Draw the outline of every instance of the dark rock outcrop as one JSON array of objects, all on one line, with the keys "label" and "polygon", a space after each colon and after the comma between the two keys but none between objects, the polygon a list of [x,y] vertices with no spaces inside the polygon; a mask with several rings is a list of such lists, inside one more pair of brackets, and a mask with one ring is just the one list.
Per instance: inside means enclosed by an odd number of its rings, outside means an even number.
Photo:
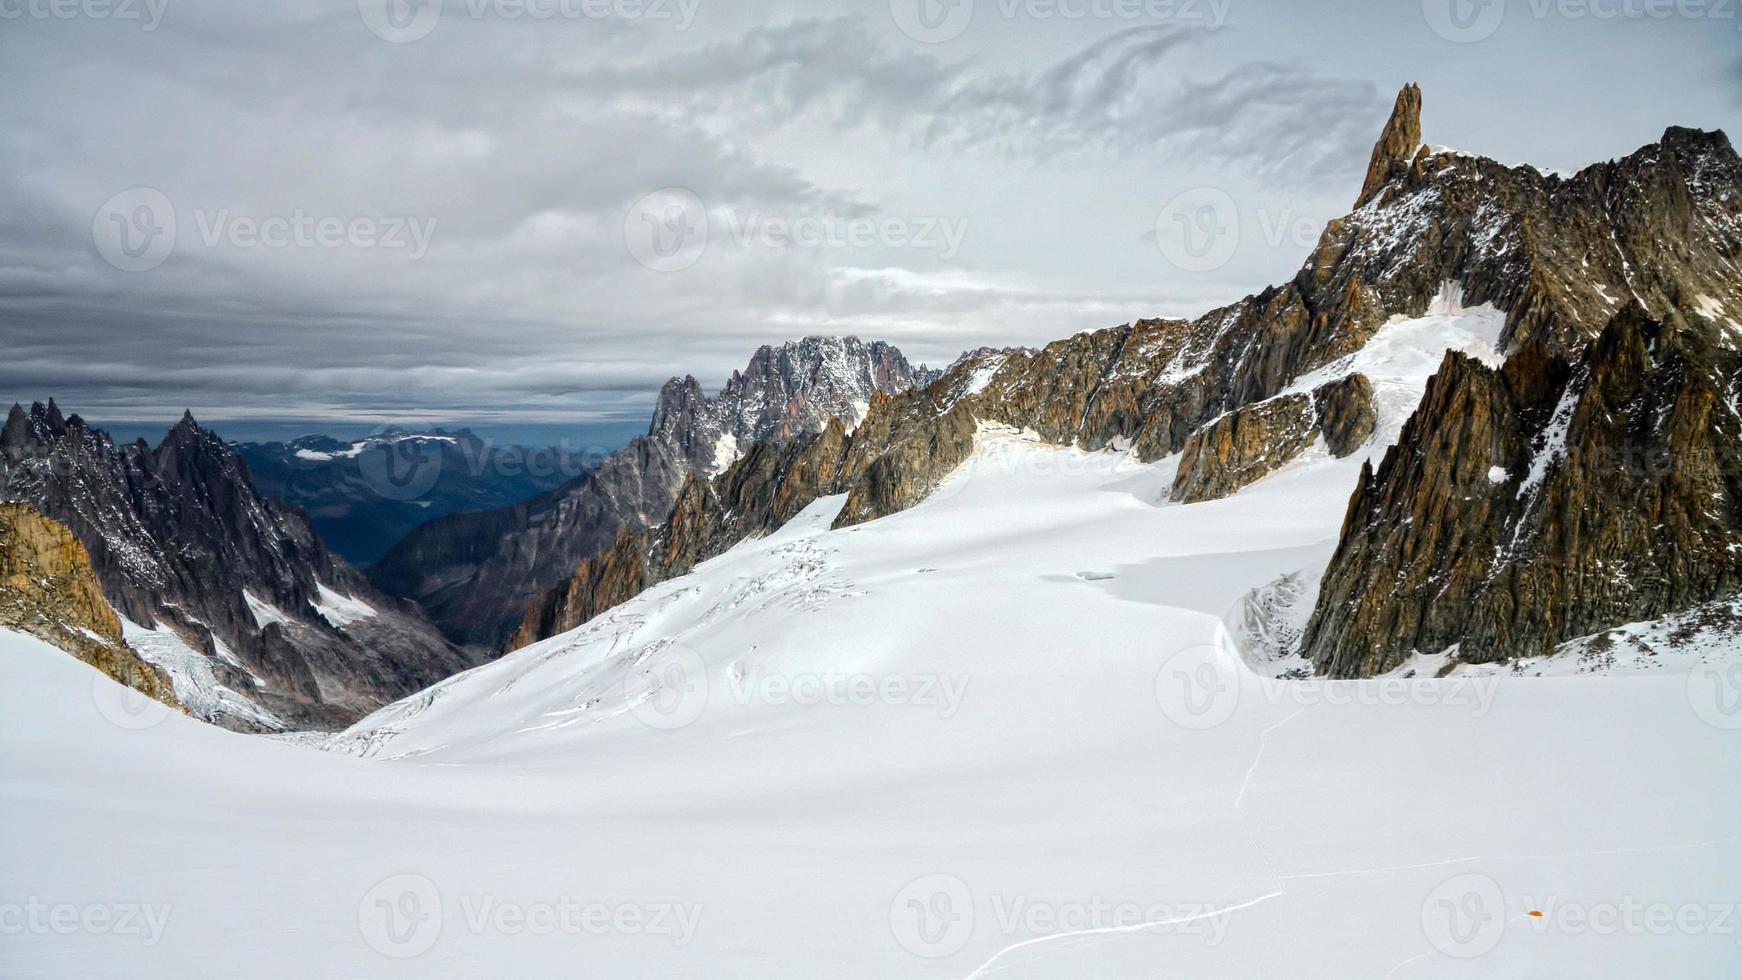
[{"label": "dark rock outcrop", "polygon": [[176,709],[183,708],[174,696],[171,680],[162,669],[140,658],[124,641],[120,621],[105,598],[86,550],[65,526],[22,504],[0,503],[0,627],[28,633],[75,656],[117,682]]},{"label": "dark rock outcrop", "polygon": [[1517,353],[1499,370],[1449,354],[1415,415],[1376,472],[1365,472],[1351,502],[1338,549],[1330,564],[1302,647],[1321,673],[1363,677],[1389,669],[1415,652],[1438,653],[1456,644],[1460,661],[1482,663],[1546,654],[1561,642],[1628,622],[1654,619],[1742,588],[1742,421],[1736,413],[1742,362],[1731,337],[1675,318],[1666,323],[1629,308],[1615,316],[1599,338],[1571,363],[1537,346]]},{"label": "dark rock outcrop", "polygon": [[1293,393],[1236,410],[1197,430],[1186,442],[1170,497],[1177,501],[1188,503],[1223,498],[1269,474],[1308,448],[1317,436],[1311,397]]},{"label": "dark rock outcrop", "polygon": [[1373,384],[1364,374],[1354,373],[1316,388],[1313,393],[1313,402],[1318,428],[1333,456],[1343,459],[1355,452],[1373,436],[1378,420]]},{"label": "dark rock outcrop", "polygon": [[1401,90],[1395,102],[1392,114],[1374,148],[1363,185],[1354,205],[1358,209],[1371,200],[1385,184],[1408,171],[1412,159],[1421,143],[1421,92],[1416,84],[1408,84]]},{"label": "dark rock outcrop", "polygon": [[1298,393],[1284,395],[1237,409],[1194,431],[1185,443],[1169,498],[1188,504],[1226,497],[1266,476],[1306,451],[1321,435],[1333,456],[1341,458],[1352,454],[1368,441],[1376,428],[1377,415],[1372,384],[1363,374],[1355,373],[1315,388],[1310,396]]},{"label": "dark rock outcrop", "polygon": [[[243,696],[289,727],[340,728],[378,707],[480,662],[482,653],[460,651],[445,641],[417,611],[376,592],[355,569],[327,551],[303,515],[257,493],[244,462],[222,441],[187,414],[155,449],[141,441],[121,447],[77,416],[66,418],[52,402],[27,411],[15,405],[0,436],[0,499],[25,503],[66,526],[85,548],[105,596],[118,613],[143,626],[172,630],[212,661],[212,668]],[[345,598],[363,602],[373,614],[334,625],[319,610]],[[269,607],[279,622],[262,623],[257,609]],[[230,725],[236,718],[206,713],[206,719]],[[219,656],[227,651],[240,668]]]}]

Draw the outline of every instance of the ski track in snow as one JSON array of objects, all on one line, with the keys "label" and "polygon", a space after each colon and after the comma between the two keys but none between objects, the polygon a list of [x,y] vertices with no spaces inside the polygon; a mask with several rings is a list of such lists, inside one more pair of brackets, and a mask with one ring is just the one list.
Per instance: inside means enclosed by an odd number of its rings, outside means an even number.
[{"label": "ski track in snow", "polygon": [[1101,936],[1125,935],[1211,919],[1254,907],[1272,899],[1283,897],[1286,892],[1278,890],[1238,904],[1208,912],[1147,922],[1129,926],[1122,926],[1054,933],[1016,943],[1000,951],[963,979],[970,980],[989,975],[997,969],[995,965],[999,959],[1018,950],[1068,939]]}]

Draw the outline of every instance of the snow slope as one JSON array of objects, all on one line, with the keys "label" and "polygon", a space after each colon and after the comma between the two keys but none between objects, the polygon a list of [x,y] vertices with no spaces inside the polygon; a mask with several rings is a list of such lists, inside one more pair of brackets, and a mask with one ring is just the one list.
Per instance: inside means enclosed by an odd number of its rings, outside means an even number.
[{"label": "snow slope", "polygon": [[[324,745],[232,735],[182,718],[116,710],[116,688],[67,656],[21,636],[0,635],[0,930],[0,976],[183,976],[222,968],[255,976],[960,977],[1626,977],[1731,978],[1742,972],[1742,681],[1719,649],[1699,672],[1286,682],[1261,678],[1245,667],[1224,621],[1251,590],[1327,557],[1361,459],[1302,458],[1231,498],[1184,507],[1164,502],[1175,464],[1040,445],[1022,432],[986,430],[972,459],[920,507],[854,529],[828,530],[841,499],[820,500],[774,536],[747,543],[574,632],[522,650],[385,709]],[[17,927],[30,897],[80,911],[138,902],[156,913],[162,932]]]}]

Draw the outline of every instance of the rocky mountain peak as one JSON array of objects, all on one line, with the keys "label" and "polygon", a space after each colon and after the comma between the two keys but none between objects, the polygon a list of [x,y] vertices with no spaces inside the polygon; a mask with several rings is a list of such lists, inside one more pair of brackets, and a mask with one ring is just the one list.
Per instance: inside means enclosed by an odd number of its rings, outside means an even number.
[{"label": "rocky mountain peak", "polygon": [[742,370],[735,370],[719,393],[710,399],[694,377],[672,378],[661,389],[648,436],[665,443],[693,468],[716,474],[741,456],[752,444],[821,431],[830,419],[840,419],[853,426],[861,419],[875,392],[891,393],[912,388],[921,376],[897,348],[881,341],[865,342],[856,337],[809,336],[780,344],[759,346]]},{"label": "rocky mountain peak", "polygon": [[10,410],[3,428],[0,428],[0,451],[10,451],[23,448],[29,436],[29,417],[21,405],[14,403]]},{"label": "rocky mountain peak", "polygon": [[184,410],[184,414],[169,431],[164,442],[191,445],[205,440],[208,433],[197,421],[190,410]]},{"label": "rocky mountain peak", "polygon": [[[119,446],[75,415],[68,421],[54,405],[34,405],[20,436],[15,414],[0,459],[0,500],[22,503],[64,525],[83,547],[106,600],[122,616],[157,635],[156,645],[188,651],[168,658],[194,671],[173,672],[178,698],[206,719],[246,727],[340,727],[384,702],[473,664],[474,660],[447,645],[424,620],[369,589],[361,575],[328,552],[302,515],[259,493],[242,459],[187,413],[154,450],[142,441]],[[372,612],[359,619],[352,607],[328,616],[322,605],[336,608],[333,596],[350,597]],[[239,715],[230,712],[237,704],[253,705]],[[216,684],[228,688],[231,695],[215,696]]]},{"label": "rocky mountain peak", "polygon": [[1374,148],[1363,186],[1354,206],[1358,209],[1373,199],[1392,178],[1408,170],[1411,161],[1421,143],[1421,91],[1414,82],[1404,86],[1397,96],[1392,113]]}]

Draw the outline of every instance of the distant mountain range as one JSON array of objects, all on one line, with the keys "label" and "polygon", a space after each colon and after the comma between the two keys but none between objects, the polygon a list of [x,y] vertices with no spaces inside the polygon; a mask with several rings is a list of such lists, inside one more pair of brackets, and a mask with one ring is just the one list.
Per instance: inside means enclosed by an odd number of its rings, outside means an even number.
[{"label": "distant mountain range", "polygon": [[121,616],[124,639],[143,659],[167,672],[179,703],[206,720],[247,731],[343,727],[379,706],[483,661],[482,653],[459,649],[439,635],[416,607],[381,594],[350,564],[328,550],[303,513],[258,490],[242,457],[187,414],[155,448],[143,440],[119,445],[76,415],[68,417],[52,402],[12,408],[0,433],[0,500],[22,504],[68,529],[81,546],[105,598]]},{"label": "distant mountain range", "polygon": [[[1230,496],[1311,452],[1344,458],[1373,444],[1378,403],[1415,410],[1380,463],[1361,473],[1329,567],[1291,570],[1299,617],[1287,656],[1326,676],[1371,677],[1425,654],[1468,667],[1541,655],[1572,639],[1693,609],[1742,590],[1742,163],[1724,134],[1677,128],[1629,156],[1561,176],[1420,144],[1420,91],[1401,92],[1351,214],[1333,221],[1294,278],[1193,320],[1153,319],[1067,337],[1045,347],[972,350],[942,372],[915,366],[889,344],[820,336],[762,348],[711,398],[691,376],[665,384],[645,435],[609,455],[497,448],[469,432],[386,430],[369,437],[229,446],[187,415],[157,444],[121,444],[53,404],[13,407],[0,434],[0,495],[66,527],[88,560],[27,513],[8,512],[17,568],[45,569],[0,610],[22,624],[46,601],[77,610],[38,632],[88,635],[87,660],[154,693],[161,668],[190,712],[244,730],[335,727],[494,655],[568,630],[746,539],[775,530],[821,496],[844,495],[836,527],[873,521],[920,503],[972,454],[983,425],[1005,426],[1089,451],[1121,450],[1143,464],[1178,456],[1166,495],[1184,505]],[[1424,387],[1406,391],[1356,368],[1388,326],[1479,306],[1495,328],[1480,350],[1451,351]],[[122,618],[122,635],[150,669],[116,652],[110,623],[90,607],[90,575]]]},{"label": "distant mountain range", "polygon": [[695,377],[674,378],[663,387],[647,433],[604,459],[595,471],[531,500],[498,510],[456,513],[420,526],[368,569],[372,581],[384,591],[418,603],[452,640],[465,644],[500,645],[520,623],[530,602],[573,575],[578,564],[611,543],[621,529],[639,531],[664,519],[688,473],[717,474],[757,446],[818,433],[832,420],[855,426],[876,398],[908,390],[936,378],[935,372],[913,366],[893,345],[854,338],[813,337],[759,349],[714,398],[707,397]]},{"label": "distant mountain range", "polygon": [[481,438],[468,429],[418,431],[390,427],[364,438],[345,440],[315,434],[288,442],[238,443],[232,446],[247,464],[259,491],[304,510],[323,541],[350,562],[363,567],[377,560],[414,529],[430,521],[461,511],[504,508],[589,475],[607,452],[603,448],[502,446]]}]

